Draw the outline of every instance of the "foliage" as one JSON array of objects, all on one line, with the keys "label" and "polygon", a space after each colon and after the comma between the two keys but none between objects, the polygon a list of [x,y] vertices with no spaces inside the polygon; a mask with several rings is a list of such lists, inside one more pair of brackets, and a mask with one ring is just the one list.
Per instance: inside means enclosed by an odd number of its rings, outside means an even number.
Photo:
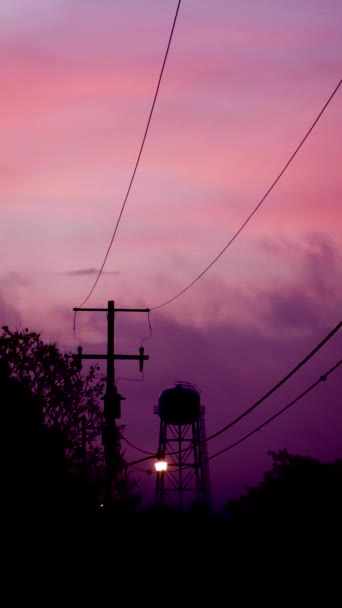
[{"label": "foliage", "polygon": [[27,329],[20,331],[12,331],[5,325],[0,340],[0,358],[6,362],[9,375],[19,380],[40,405],[43,422],[50,427],[54,426],[62,431],[65,439],[66,454],[70,463],[76,467],[81,461],[82,429],[83,423],[86,440],[88,465],[92,467],[99,463],[100,451],[96,444],[101,430],[102,418],[101,410],[98,402],[104,388],[103,379],[98,379],[97,369],[92,365],[84,377],[77,371],[71,353],[62,354],[56,344],[48,344],[43,341],[38,333],[31,332]]},{"label": "foliage", "polygon": [[[12,429],[23,429],[22,437],[33,436],[37,431],[41,442],[43,425],[58,432],[68,463],[69,472],[86,475],[87,483],[91,485],[93,492],[99,496],[103,495],[104,468],[101,441],[101,433],[103,426],[102,408],[99,403],[104,391],[105,380],[99,372],[99,366],[91,365],[84,375],[79,371],[71,353],[62,354],[55,343],[46,344],[41,338],[39,334],[28,330],[12,331],[5,325],[0,340],[0,363],[2,363],[2,375],[8,376],[1,392],[1,396],[7,410],[3,415],[6,425]],[[137,483],[131,479],[125,465],[125,461],[121,453],[119,457],[121,472],[116,481],[115,502],[120,505],[120,510],[134,510],[141,497],[137,490]],[[28,452],[34,450],[32,442],[25,447]],[[86,460],[83,451],[84,436],[86,441]],[[118,427],[119,434],[123,434],[123,427]]]},{"label": "foliage", "polygon": [[242,523],[251,522],[262,524],[281,526],[285,529],[290,525],[310,526],[314,523],[317,528],[317,522],[334,525],[339,520],[342,503],[342,459],[329,463],[323,463],[312,457],[288,454],[288,450],[284,449],[277,452],[268,452],[273,460],[272,468],[264,474],[264,478],[257,486],[248,488],[247,493],[239,498],[228,503],[227,509],[233,521]]}]

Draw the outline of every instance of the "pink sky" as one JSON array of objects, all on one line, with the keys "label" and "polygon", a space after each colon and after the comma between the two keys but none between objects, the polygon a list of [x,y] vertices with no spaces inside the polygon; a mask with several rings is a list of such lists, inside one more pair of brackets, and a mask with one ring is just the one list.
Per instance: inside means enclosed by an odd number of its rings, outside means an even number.
[{"label": "pink sky", "polygon": [[[71,309],[85,298],[95,277],[81,271],[100,268],[123,199],[145,127],[176,3],[136,0],[99,3],[58,0],[3,0],[0,7],[0,212],[0,312],[5,323],[23,323],[74,349]],[[222,248],[264,194],[301,139],[342,76],[342,5],[338,0],[276,3],[271,1],[183,1],[158,101],[139,170],[104,274],[88,305],[104,306],[109,298],[123,306],[155,306],[185,287]],[[126,399],[122,423],[127,424],[127,437],[149,449],[157,447],[157,423],[151,412],[161,390],[180,377],[200,385],[207,408],[207,426],[211,432],[264,391],[341,319],[342,204],[342,94],[340,90],[293,164],[237,241],[206,277],[176,303],[151,316],[155,335],[146,345],[151,355],[144,384],[121,383]],[[324,458],[341,456],[333,429],[342,423],[337,394],[342,382],[337,377],[313,399],[313,416],[308,402],[238,449],[212,462],[213,486],[221,497],[257,480],[267,464],[266,450],[287,447]],[[118,328],[123,347],[136,350],[146,329],[146,319],[133,321],[125,317]],[[86,348],[103,348],[104,325],[84,316],[79,319],[79,331]],[[311,373],[324,371],[341,349],[341,337],[336,338],[333,347],[293,385],[301,390]],[[212,447],[214,452],[232,440],[223,436]],[[135,370],[126,368],[123,375],[135,376]],[[271,404],[264,409],[265,416],[273,412]]]}]

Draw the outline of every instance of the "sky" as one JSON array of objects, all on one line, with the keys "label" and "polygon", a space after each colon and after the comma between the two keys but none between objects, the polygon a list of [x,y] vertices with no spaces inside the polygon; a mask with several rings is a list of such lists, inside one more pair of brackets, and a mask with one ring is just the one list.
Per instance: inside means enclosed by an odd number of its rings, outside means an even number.
[{"label": "sky", "polygon": [[[145,128],[176,7],[176,0],[105,0],[99,4],[89,0],[2,0],[0,7],[0,213],[0,320],[11,326],[27,326],[73,352],[81,341],[85,352],[105,352],[106,326],[103,314],[79,313],[74,336],[72,307],[79,306],[90,291],[104,257],[125,195]],[[342,3],[338,0],[275,1],[183,0],[146,145],[126,209],[101,279],[87,305],[104,307],[111,298],[121,307],[154,307],[173,296],[192,280],[228,242],[274,180],[340,80],[342,72]],[[341,319],[342,239],[342,94],[340,90],[285,175],[234,244],[202,280],[175,302],[151,314],[152,338],[143,343],[149,356],[143,382],[117,381],[124,397],[122,420],[129,441],[154,452],[158,441],[158,418],[152,412],[162,390],[183,379],[200,387],[208,435],[223,426],[265,392],[315,346]],[[293,409],[243,444],[212,461],[210,470],[215,503],[218,507],[258,481],[271,463],[268,450],[284,449],[326,460],[342,457],[340,440],[342,421],[342,384],[339,370]],[[342,335],[337,335],[292,381],[243,422],[207,445],[211,455],[252,429],[303,390],[341,357]],[[146,315],[116,315],[116,350],[135,353],[149,330]],[[147,501],[153,496],[155,477],[144,473],[149,464],[134,472]],[[126,362],[117,366],[117,377],[140,379],[136,363]],[[139,453],[127,447],[127,460],[139,458]]]}]

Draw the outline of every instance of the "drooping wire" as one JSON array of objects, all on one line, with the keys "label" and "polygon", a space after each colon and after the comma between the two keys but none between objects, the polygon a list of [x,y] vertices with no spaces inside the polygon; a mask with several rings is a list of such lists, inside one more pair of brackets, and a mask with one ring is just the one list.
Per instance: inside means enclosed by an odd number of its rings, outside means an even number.
[{"label": "drooping wire", "polygon": [[133,469],[146,474],[149,475],[153,474],[153,471],[150,469],[143,469],[143,468],[132,465],[130,465],[131,469],[132,467]]},{"label": "drooping wire", "polygon": [[168,42],[161,69],[154,97],[144,134],[137,158],[129,184],[115,227],[114,231],[102,264],[94,283],[90,291],[87,296],[79,307],[82,307],[89,299],[95,289],[101,275],[114,241],[122,216],[130,193],[141,158],[151,121],[158,95],[165,67],[171,44],[176,24],[181,2],[181,0],[178,0],[177,6]]},{"label": "drooping wire", "polygon": [[341,79],[305,135],[285,165],[259,202],[240,227],[224,247],[216,256],[193,281],[175,295],[164,302],[150,309],[153,311],[159,309],[168,305],[180,297],[199,281],[212,267],[221,257],[237,238],[258,210],[276,185],[291,163],[309,136],[335,95],[342,84],[342,79]]},{"label": "drooping wire", "polygon": [[116,378],[116,384],[123,380],[123,381],[136,382],[143,382],[145,378],[144,377],[144,372],[141,372],[141,377],[142,378],[121,377],[123,376]]},{"label": "drooping wire", "polygon": [[[141,376],[140,378],[124,377],[119,377],[116,379],[116,383],[117,383],[122,380],[124,381],[135,382],[143,382],[145,379],[144,371],[142,371],[140,375]],[[142,348],[144,344],[147,340],[148,340],[152,338],[152,327],[150,317],[150,313],[149,309],[147,313],[148,317],[148,321],[150,333],[146,336],[142,338],[140,344]]]},{"label": "drooping wire", "polygon": [[150,331],[149,335],[146,336],[141,339],[141,346],[143,346],[146,341],[150,339],[152,339],[153,335],[151,322],[150,315],[150,309],[147,313],[148,317],[149,333]]},{"label": "drooping wire", "polygon": [[263,396],[259,399],[251,406],[241,414],[226,425],[208,437],[206,441],[212,440],[236,424],[254,410],[283,385],[293,376],[326,344],[339,330],[342,326],[342,320],[337,325],[319,344],[284,377]]},{"label": "drooping wire", "polygon": [[142,453],[147,454],[154,457],[155,455],[155,453],[153,452],[147,451],[143,449],[138,447],[129,441],[126,437],[122,437],[122,438],[129,446],[138,451]]},{"label": "drooping wire", "polygon": [[73,325],[73,334],[74,340],[78,341],[80,344],[80,340],[76,335],[76,319],[77,311],[74,312]]},{"label": "drooping wire", "polygon": [[335,371],[342,363],[342,358],[331,369],[324,373],[321,377],[287,405],[281,409],[275,414],[269,418],[250,432],[242,437],[238,440],[209,457],[208,460],[210,460],[228,451],[246,440],[253,435],[266,426],[271,422],[281,415],[315,388],[323,381],[326,381],[329,375]]},{"label": "drooping wire", "polygon": [[[208,460],[215,458],[223,453],[228,451],[241,443],[263,428],[286,411],[305,396],[317,387],[321,382],[325,382],[330,375],[342,364],[342,358],[334,366],[324,373],[312,384],[292,401],[276,413],[250,432],[235,442],[209,457]],[[139,460],[128,463],[125,466],[129,467],[151,459],[154,457],[157,458],[157,453],[153,456],[147,456]],[[184,467],[185,469],[189,467]]]},{"label": "drooping wire", "polygon": [[[74,310],[73,323],[73,336],[75,340],[79,342],[80,345],[81,341],[79,337],[77,337],[76,332],[76,331],[77,312],[78,312],[77,310]],[[108,319],[108,313],[106,313],[107,321]],[[114,320],[115,318],[116,312],[115,314],[114,312]]]},{"label": "drooping wire", "polygon": [[[342,320],[336,326],[322,341],[283,378],[251,406],[241,414],[226,425],[205,439],[207,442],[215,438],[236,424],[254,410],[292,377],[338,332],[342,326]],[[180,451],[178,451],[168,453],[169,456],[174,455],[178,455]],[[180,452],[185,452],[189,448],[184,448]]]},{"label": "drooping wire", "polygon": [[157,452],[155,455],[145,456],[145,457],[131,462],[124,465],[124,468],[132,467],[137,464],[150,460],[153,458],[157,458]]}]

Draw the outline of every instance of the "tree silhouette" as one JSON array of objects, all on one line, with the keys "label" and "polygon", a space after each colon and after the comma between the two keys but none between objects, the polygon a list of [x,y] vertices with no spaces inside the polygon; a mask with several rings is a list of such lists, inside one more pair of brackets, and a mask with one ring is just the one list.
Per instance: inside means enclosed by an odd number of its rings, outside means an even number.
[{"label": "tree silhouette", "polygon": [[323,463],[312,457],[288,454],[288,450],[284,449],[277,452],[269,452],[273,460],[273,467],[264,474],[263,480],[255,487],[248,488],[247,493],[236,500],[229,501],[227,509],[232,521],[237,524],[272,527],[278,531],[282,528],[286,531],[290,527],[297,529],[320,528],[339,525],[342,502],[342,459],[329,463]]},{"label": "tree silhouette", "polygon": [[28,395],[34,399],[35,407],[40,413],[41,421],[51,427],[57,428],[63,433],[65,449],[70,468],[75,470],[80,468],[83,455],[82,444],[82,424],[86,440],[87,454],[87,464],[89,469],[98,465],[101,456],[98,439],[100,434],[102,421],[102,414],[98,401],[103,392],[103,379],[98,379],[97,369],[92,365],[84,376],[77,371],[71,353],[62,354],[56,344],[48,344],[43,341],[38,333],[31,332],[27,329],[20,331],[12,331],[5,325],[0,340],[0,357],[6,364],[9,376],[13,379],[17,379]]},{"label": "tree silhouette", "polygon": [[63,433],[56,427],[49,427],[43,423],[41,403],[30,391],[27,384],[11,376],[9,367],[4,360],[0,358],[0,387],[2,423],[5,430],[2,440],[2,445],[7,456],[5,465],[2,470],[2,489],[3,501],[5,508],[8,512],[22,515],[26,513],[39,515],[51,513],[52,509],[70,508],[71,496],[68,485],[69,477],[66,464]]},{"label": "tree silhouette", "polygon": [[[100,440],[103,422],[102,408],[99,403],[104,390],[104,380],[97,366],[90,366],[85,375],[78,371],[71,353],[62,354],[56,344],[46,344],[39,334],[28,330],[12,331],[4,325],[0,341],[0,399],[4,424],[12,465],[17,458],[17,466],[11,469],[15,478],[26,459],[27,466],[37,473],[30,477],[31,490],[35,476],[38,486],[43,477],[46,482],[50,477],[58,488],[57,479],[66,483],[65,472],[74,474],[74,481],[80,482],[83,487],[90,484],[94,493],[100,497],[103,491],[104,468],[103,463],[103,452]],[[136,482],[130,478],[123,455],[119,455],[121,471],[116,483],[115,499],[121,512],[134,510],[140,499]],[[123,426],[117,430],[123,433]],[[84,448],[84,439],[86,443],[86,454]]]}]

